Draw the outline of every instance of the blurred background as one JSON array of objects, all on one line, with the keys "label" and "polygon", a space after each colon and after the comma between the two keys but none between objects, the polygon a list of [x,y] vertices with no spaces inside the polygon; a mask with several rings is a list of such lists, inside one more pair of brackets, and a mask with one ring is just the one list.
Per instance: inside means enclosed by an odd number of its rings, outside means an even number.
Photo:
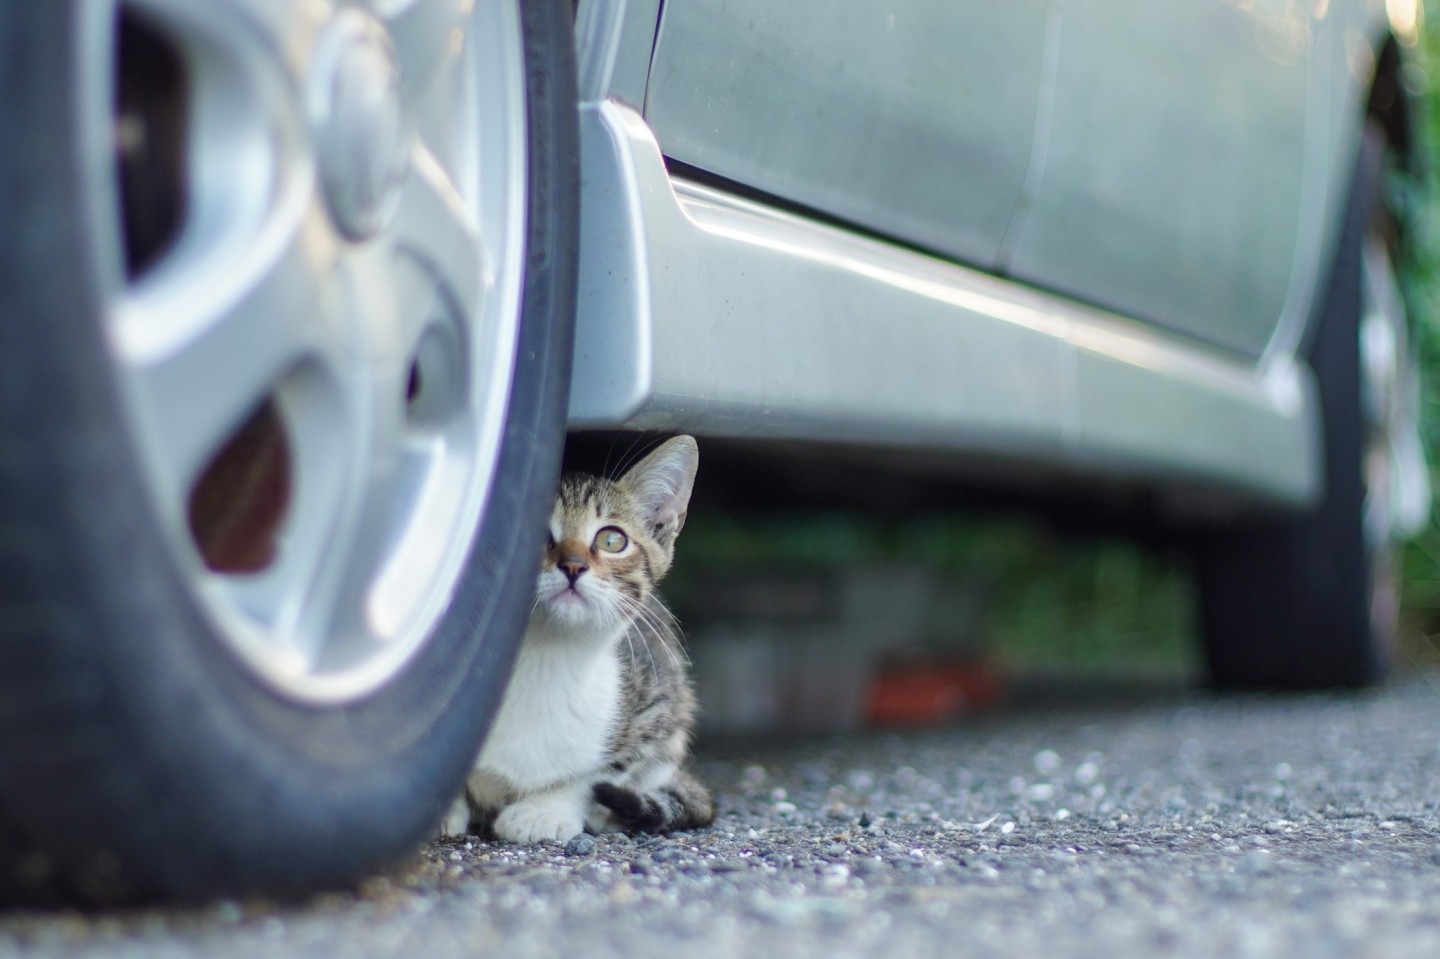
[{"label": "blurred background", "polygon": [[[1397,182],[1396,189],[1405,191],[1410,214],[1411,239],[1401,277],[1410,313],[1418,328],[1421,363],[1426,377],[1423,383],[1424,424],[1433,484],[1440,455],[1440,187],[1437,183],[1437,158],[1440,154],[1440,1],[1425,0],[1426,25],[1413,63],[1413,87],[1421,92],[1421,128],[1427,144],[1428,168],[1421,182]],[[1440,529],[1434,516],[1425,532],[1408,545],[1405,556],[1404,613],[1401,638],[1402,650],[1412,665],[1440,664],[1440,559]]]},{"label": "blurred background", "polygon": [[[1064,536],[1037,520],[1014,516],[941,512],[891,517],[818,509],[741,515],[708,508],[692,512],[665,592],[686,630],[708,733],[769,730],[818,731],[870,725],[927,725],[985,711],[1003,702],[1020,686],[1081,684],[1087,680],[1189,683],[1199,678],[1200,652],[1188,572],[1178,551],[1139,548],[1126,540]],[[1421,95],[1420,124],[1429,159],[1422,177],[1393,176],[1391,184],[1409,225],[1402,283],[1417,329],[1425,379],[1425,425],[1436,489],[1440,485],[1440,257],[1440,199],[1434,162],[1440,143],[1440,0],[1426,0],[1426,28],[1413,55],[1408,84]],[[1440,669],[1440,527],[1435,522],[1405,549],[1403,607],[1397,662],[1399,670]]]}]

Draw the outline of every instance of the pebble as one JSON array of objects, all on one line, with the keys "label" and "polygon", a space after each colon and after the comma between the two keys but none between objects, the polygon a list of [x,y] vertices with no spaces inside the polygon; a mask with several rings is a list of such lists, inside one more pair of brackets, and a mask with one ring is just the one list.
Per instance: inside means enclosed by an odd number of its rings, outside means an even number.
[{"label": "pebble", "polygon": [[564,851],[567,856],[588,856],[594,853],[597,845],[596,840],[593,836],[583,833],[569,840],[565,845]]},{"label": "pebble", "polygon": [[1058,753],[1051,749],[1044,749],[1034,755],[1032,763],[1037,773],[1046,776],[1051,775],[1059,769],[1061,763],[1061,759]]}]

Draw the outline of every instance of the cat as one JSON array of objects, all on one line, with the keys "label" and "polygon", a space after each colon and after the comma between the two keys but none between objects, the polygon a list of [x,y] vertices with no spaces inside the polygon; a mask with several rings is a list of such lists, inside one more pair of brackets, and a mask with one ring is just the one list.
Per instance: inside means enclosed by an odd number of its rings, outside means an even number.
[{"label": "cat", "polygon": [[697,709],[674,619],[653,590],[672,564],[676,537],[684,523],[698,463],[696,440],[680,435],[660,445],[615,481],[582,473],[563,476],[551,518],[533,609],[510,683],[488,737],[442,832],[459,835],[468,828],[514,842],[571,839],[585,830],[658,833],[707,826],[714,820],[714,807],[707,789],[684,768]]}]

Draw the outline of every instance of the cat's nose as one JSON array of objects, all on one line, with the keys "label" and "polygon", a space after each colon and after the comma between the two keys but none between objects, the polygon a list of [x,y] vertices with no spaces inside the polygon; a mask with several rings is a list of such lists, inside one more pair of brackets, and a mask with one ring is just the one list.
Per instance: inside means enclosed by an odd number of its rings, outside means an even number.
[{"label": "cat's nose", "polygon": [[582,558],[573,556],[566,556],[557,564],[559,568],[567,577],[570,584],[574,585],[580,576],[588,569],[588,565]]}]

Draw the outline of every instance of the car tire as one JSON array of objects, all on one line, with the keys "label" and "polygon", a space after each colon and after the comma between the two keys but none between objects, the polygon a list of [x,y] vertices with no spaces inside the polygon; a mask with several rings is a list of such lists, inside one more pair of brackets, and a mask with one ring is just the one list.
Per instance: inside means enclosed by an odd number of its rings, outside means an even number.
[{"label": "car tire", "polygon": [[[312,663],[289,676],[263,645],[230,630],[260,580],[243,553],[176,539],[172,513],[157,490],[145,403],[119,355],[108,283],[129,267],[113,256],[119,215],[102,187],[114,168],[96,161],[94,115],[112,110],[94,61],[109,63],[122,23],[104,3],[58,1],[0,7],[0,127],[0,202],[7,231],[0,241],[0,690],[0,896],[11,902],[62,899],[106,903],[305,891],[349,883],[412,852],[433,832],[461,785],[506,682],[526,614],[563,443],[573,326],[578,208],[577,134],[571,10],[566,0],[517,0],[504,8],[514,24],[513,59],[522,141],[507,146],[524,184],[508,246],[486,252],[486,267],[514,280],[502,320],[513,327],[513,351],[499,357],[492,450],[464,461],[474,504],[440,516],[471,516],[466,529],[419,529],[453,552],[407,610],[405,652],[378,659],[358,644],[331,673]],[[119,5],[156,29],[209,30],[205,44],[254,37],[206,16],[315,15],[329,5],[194,5],[146,1]],[[265,403],[238,434],[259,424],[260,449],[232,441],[212,463],[263,458],[264,440],[293,425],[282,398]],[[345,37],[317,40],[384,72],[386,43],[350,9]],[[305,171],[304,128],[293,156],[307,237],[315,234],[325,183]],[[425,322],[454,314],[461,347],[486,335],[466,326],[489,305],[457,306],[439,280]],[[349,208],[354,236],[324,242],[336,261],[365,246],[364,206]],[[277,488],[290,498],[283,523],[301,523],[305,477],[297,467]],[[381,351],[358,359],[337,346],[331,355],[347,370],[407,363]],[[434,419],[423,421],[425,443],[406,433],[407,450],[443,448]],[[363,456],[333,477],[338,489],[383,461]],[[244,500],[243,488],[221,486],[211,497],[223,508]],[[397,408],[424,394],[412,365]],[[472,208],[444,192],[457,223],[470,224]],[[209,126],[221,138],[244,121],[228,114]],[[309,434],[296,432],[286,457],[299,463]],[[143,282],[161,286],[167,247]],[[469,417],[469,372],[454,377]],[[409,172],[404,191],[443,164]],[[295,324],[322,307],[295,302]],[[235,60],[235,77],[253,76],[251,61]],[[214,63],[195,59],[186,66],[198,77]],[[243,222],[215,245],[249,235]],[[223,182],[217,204],[244,185]],[[343,546],[317,535],[327,557]],[[129,244],[147,228],[126,223]],[[455,167],[485,169],[485,157]],[[406,163],[421,154],[396,147]]]},{"label": "car tire", "polygon": [[[1302,690],[1363,687],[1383,680],[1391,665],[1393,636],[1398,608],[1394,541],[1383,501],[1389,490],[1373,475],[1376,416],[1366,401],[1376,384],[1367,381],[1360,340],[1367,303],[1364,256],[1367,240],[1376,242],[1388,270],[1394,237],[1378,235],[1387,222],[1380,194],[1387,152],[1383,134],[1373,126],[1367,130],[1356,163],[1346,216],[1314,333],[1305,354],[1318,386],[1325,486],[1318,504],[1298,516],[1210,533],[1198,542],[1196,571],[1203,640],[1210,684],[1219,689]],[[1401,354],[1401,361],[1413,377],[1413,358]],[[1406,335],[1402,310],[1397,334]],[[1382,522],[1367,522],[1367,513],[1378,514]]]}]

